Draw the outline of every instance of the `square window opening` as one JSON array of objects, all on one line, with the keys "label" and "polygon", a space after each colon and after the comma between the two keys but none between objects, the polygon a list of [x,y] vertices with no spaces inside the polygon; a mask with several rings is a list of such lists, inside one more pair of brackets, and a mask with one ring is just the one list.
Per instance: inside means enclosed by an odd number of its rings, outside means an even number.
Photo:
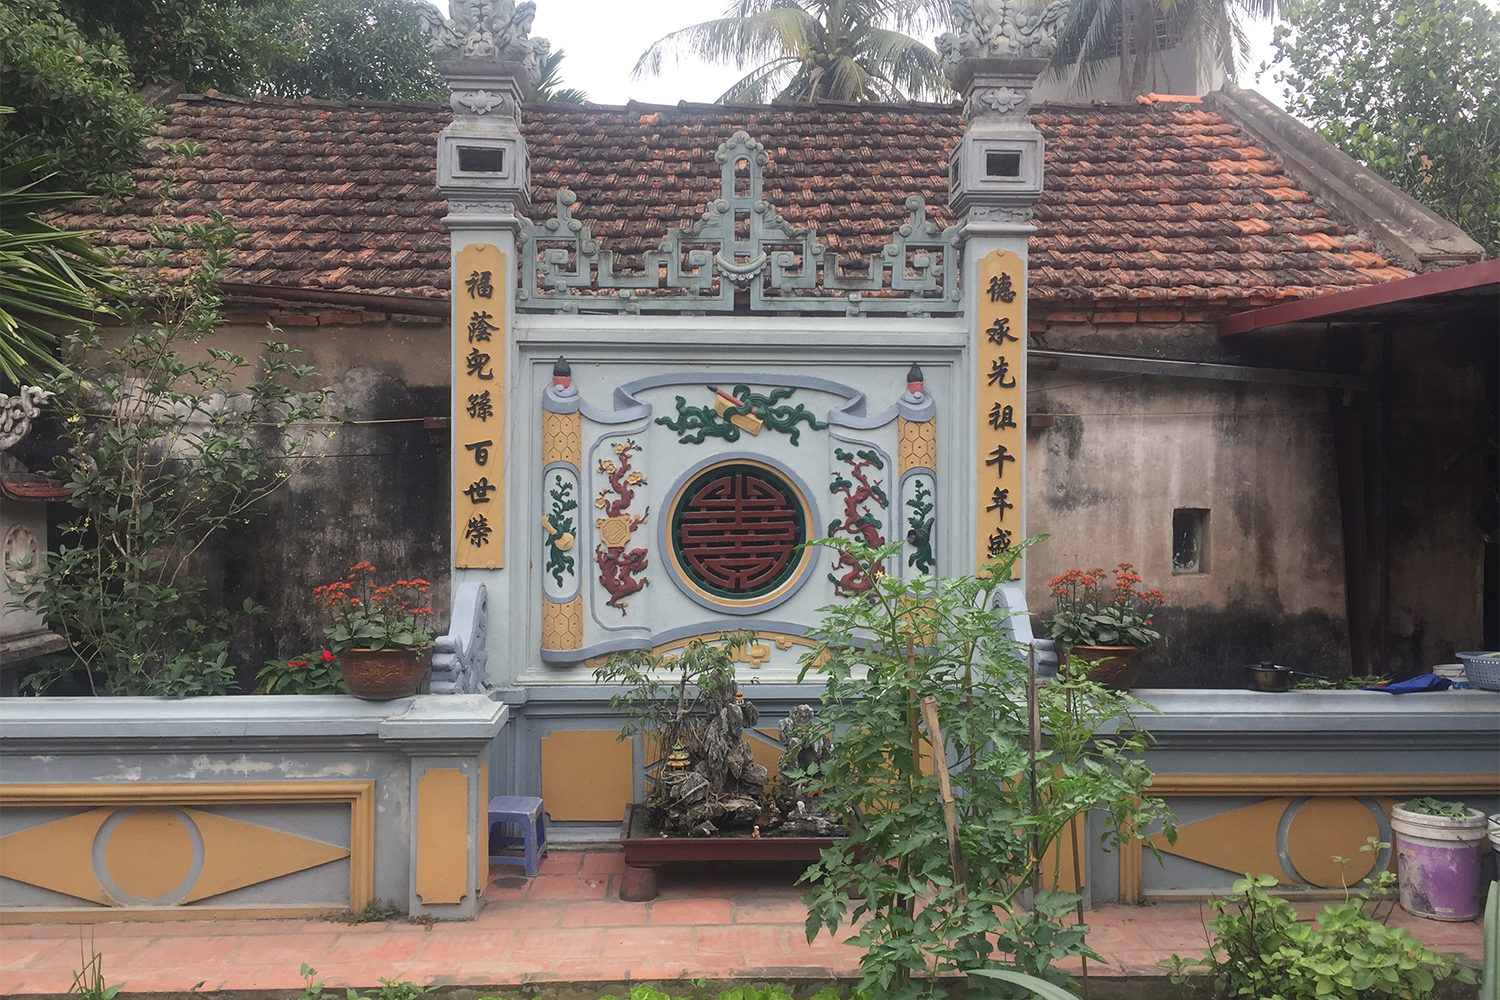
[{"label": "square window opening", "polygon": [[1208,572],[1208,527],[1209,509],[1179,508],[1173,511],[1173,574],[1195,574]]},{"label": "square window opening", "polygon": [[1021,152],[987,152],[986,157],[986,175],[993,177],[1019,177],[1021,172]]},{"label": "square window opening", "polygon": [[459,146],[458,151],[459,171],[466,172],[500,173],[504,171],[505,149],[478,147],[465,147]]}]

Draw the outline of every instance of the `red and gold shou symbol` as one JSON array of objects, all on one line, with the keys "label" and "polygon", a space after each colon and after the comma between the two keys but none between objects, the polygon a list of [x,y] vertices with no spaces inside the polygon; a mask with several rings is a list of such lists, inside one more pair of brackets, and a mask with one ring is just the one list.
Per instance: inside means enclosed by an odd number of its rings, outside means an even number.
[{"label": "red and gold shou symbol", "polygon": [[806,539],[804,510],[787,484],[775,481],[771,473],[755,467],[737,465],[716,468],[687,488],[673,518],[674,540],[684,570],[705,588],[727,596],[748,597],[766,593],[784,583],[798,561],[795,547]]}]

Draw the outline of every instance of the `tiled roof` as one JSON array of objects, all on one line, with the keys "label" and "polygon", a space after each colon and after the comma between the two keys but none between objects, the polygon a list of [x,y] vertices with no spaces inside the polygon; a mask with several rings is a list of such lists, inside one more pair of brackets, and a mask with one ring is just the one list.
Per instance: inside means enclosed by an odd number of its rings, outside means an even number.
[{"label": "tiled roof", "polygon": [[[1046,140],[1046,190],[1036,208],[1032,241],[1032,298],[1056,302],[1162,300],[1229,305],[1305,296],[1409,275],[1389,265],[1369,241],[1348,232],[1232,124],[1192,103],[1143,100],[1135,105],[1040,106],[1035,119]],[[447,206],[434,187],[435,135],[450,119],[446,106],[400,103],[245,100],[210,94],[173,103],[145,164],[136,172],[141,192],[121,206],[73,218],[76,226],[103,229],[112,245],[144,247],[146,222],[166,216],[197,218],[223,211],[244,230],[228,280],[312,289],[446,296],[449,240],[440,223]],[[946,160],[963,127],[955,106],[585,106],[546,104],[527,108],[523,118],[534,178],[533,221],[552,216],[557,189],[566,186],[579,195],[573,213],[625,259],[656,243],[668,228],[695,222],[721,183],[713,152],[739,128],[766,146],[765,196],[790,224],[815,227],[826,246],[845,255],[877,252],[908,215],[904,198],[921,193],[938,221],[948,223]],[[184,166],[175,165],[164,146],[187,138],[205,149]]]}]

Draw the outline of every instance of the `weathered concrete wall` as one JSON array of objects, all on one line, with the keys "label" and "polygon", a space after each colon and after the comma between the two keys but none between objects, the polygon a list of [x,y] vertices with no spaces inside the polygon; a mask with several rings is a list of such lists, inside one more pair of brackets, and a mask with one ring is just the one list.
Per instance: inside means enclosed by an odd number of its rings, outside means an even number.
[{"label": "weathered concrete wall", "polygon": [[1500,540],[1500,518],[1497,514],[1497,430],[1500,424],[1496,379],[1500,376],[1500,342],[1494,330],[1454,324],[1438,328],[1405,327],[1391,331],[1390,436],[1385,459],[1389,477],[1390,616],[1387,636],[1393,669],[1407,671],[1430,668],[1434,663],[1456,662],[1456,651],[1482,649],[1484,542]]},{"label": "weathered concrete wall", "polygon": [[[434,584],[430,595],[439,628],[446,627],[449,610],[449,444],[446,431],[428,432],[422,418],[449,414],[448,355],[445,320],[430,317],[343,313],[232,313],[211,344],[253,359],[266,339],[284,340],[302,352],[297,362],[314,365],[322,377],[316,384],[333,386],[335,404],[352,408],[351,421],[290,466],[290,477],[249,521],[218,537],[197,562],[198,571],[210,579],[212,598],[237,607],[248,596],[267,610],[242,624],[231,646],[231,660],[240,667],[241,691],[250,691],[255,673],[269,657],[288,657],[321,646],[325,621],[311,599],[313,587],[342,578],[350,565],[363,560],[375,563],[382,579],[423,577]],[[64,505],[53,505],[53,518],[68,516]],[[265,329],[268,318],[280,329],[274,334]]]},{"label": "weathered concrete wall", "polygon": [[[1057,414],[1054,425],[1030,432],[1028,531],[1052,536],[1028,554],[1028,602],[1045,617],[1054,609],[1047,582],[1070,569],[1130,563],[1167,601],[1156,622],[1164,638],[1146,651],[1143,683],[1153,686],[1242,686],[1242,665],[1268,659],[1317,673],[1347,673],[1343,548],[1329,403],[1326,391],[1251,383],[1065,370],[1033,374],[1030,412]],[[1153,341],[1170,356],[1225,360],[1214,341],[1188,333],[1131,327],[1102,335],[1082,327],[1048,330],[1048,346],[1142,354]],[[1173,574],[1172,516],[1175,508],[1208,509],[1205,571]]]}]

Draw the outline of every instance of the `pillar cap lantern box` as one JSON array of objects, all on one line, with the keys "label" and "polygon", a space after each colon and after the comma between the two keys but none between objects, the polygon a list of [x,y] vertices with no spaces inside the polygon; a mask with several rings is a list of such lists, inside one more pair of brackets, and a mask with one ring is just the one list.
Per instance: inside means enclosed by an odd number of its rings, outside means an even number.
[{"label": "pillar cap lantern box", "polygon": [[487,121],[466,120],[450,126],[439,135],[437,165],[439,187],[449,199],[474,200],[504,194],[522,204],[529,204],[531,183],[530,165],[525,143],[511,122],[505,120]]}]

